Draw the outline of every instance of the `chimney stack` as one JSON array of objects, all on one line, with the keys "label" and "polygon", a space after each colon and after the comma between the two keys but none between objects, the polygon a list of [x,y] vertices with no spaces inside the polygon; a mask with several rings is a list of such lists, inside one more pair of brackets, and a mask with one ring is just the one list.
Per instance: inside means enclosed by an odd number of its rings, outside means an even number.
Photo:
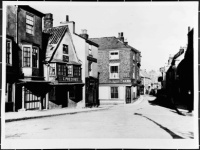
[{"label": "chimney stack", "polygon": [[66,15],[66,22],[69,22],[69,17],[70,16]]},{"label": "chimney stack", "polygon": [[128,42],[126,38],[124,41],[125,46],[126,45],[128,45]]},{"label": "chimney stack", "polygon": [[44,29],[52,28],[53,26],[53,14],[49,13],[47,14],[45,14],[44,21]]},{"label": "chimney stack", "polygon": [[124,42],[123,32],[119,32],[121,33],[118,33],[118,39],[123,42]]},{"label": "chimney stack", "polygon": [[90,38],[89,37],[88,33],[87,35],[87,30],[86,29],[82,29],[82,34],[81,32],[80,36],[86,39]]}]

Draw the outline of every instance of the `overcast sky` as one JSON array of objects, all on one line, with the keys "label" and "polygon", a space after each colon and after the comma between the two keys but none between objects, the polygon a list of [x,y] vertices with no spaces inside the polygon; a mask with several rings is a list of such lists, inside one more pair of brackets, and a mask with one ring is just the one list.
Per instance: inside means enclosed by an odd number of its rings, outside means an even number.
[{"label": "overcast sky", "polygon": [[196,15],[198,11],[197,3],[176,2],[168,3],[161,2],[161,3],[156,2],[144,3],[146,2],[138,3],[123,3],[75,3],[68,3],[64,2],[60,3],[49,3],[45,2],[42,6],[40,1],[40,5],[31,4],[30,6],[44,13],[52,13],[54,20],[54,26],[59,26],[61,21],[65,21],[66,15],[69,15],[69,21],[75,21],[76,28],[75,26],[76,33],[81,33],[81,29],[87,29],[90,38],[118,36],[118,32],[123,32],[125,38],[131,46],[141,51],[142,56],[141,61],[141,68],[149,70],[153,69],[156,70],[165,65],[167,62],[170,54],[174,55],[178,52],[180,47],[187,45],[187,40],[188,26],[195,29],[197,22],[197,17]]}]

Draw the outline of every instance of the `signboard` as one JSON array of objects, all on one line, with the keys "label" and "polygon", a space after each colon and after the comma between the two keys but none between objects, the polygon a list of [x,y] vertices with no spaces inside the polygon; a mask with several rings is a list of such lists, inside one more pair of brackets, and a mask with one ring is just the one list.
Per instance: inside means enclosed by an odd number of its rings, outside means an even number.
[{"label": "signboard", "polygon": [[72,77],[59,76],[58,79],[60,81],[73,82],[77,82],[81,79]]},{"label": "signboard", "polygon": [[131,83],[131,80],[129,79],[123,79],[123,83]]},{"label": "signboard", "polygon": [[97,63],[97,59],[89,56],[87,56],[87,60],[89,60],[89,61]]}]

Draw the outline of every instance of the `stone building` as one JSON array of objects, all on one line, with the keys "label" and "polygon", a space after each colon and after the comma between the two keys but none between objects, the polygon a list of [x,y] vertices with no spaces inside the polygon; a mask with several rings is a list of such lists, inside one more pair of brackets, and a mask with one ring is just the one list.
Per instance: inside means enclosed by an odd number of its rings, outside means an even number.
[{"label": "stone building", "polygon": [[46,108],[47,104],[45,100],[45,96],[48,91],[48,82],[44,81],[42,60],[44,56],[44,53],[42,45],[42,17],[45,15],[29,6],[13,6],[9,5],[6,9],[7,10],[6,15],[6,94],[6,98],[5,111],[31,110],[34,109],[42,109]]},{"label": "stone building", "polygon": [[100,104],[120,104],[131,103],[139,94],[140,77],[139,73],[141,52],[130,46],[129,46],[127,41],[124,41],[123,33],[121,32],[118,37],[119,38],[113,37],[91,38],[89,39],[92,41],[98,44],[99,45],[98,58],[98,69],[100,73],[99,80],[99,94]]}]

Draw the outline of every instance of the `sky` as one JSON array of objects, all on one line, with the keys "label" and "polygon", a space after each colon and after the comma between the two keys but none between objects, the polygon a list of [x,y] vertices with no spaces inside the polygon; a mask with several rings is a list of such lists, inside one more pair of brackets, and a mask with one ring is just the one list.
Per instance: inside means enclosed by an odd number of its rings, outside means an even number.
[{"label": "sky", "polygon": [[162,3],[155,2],[147,3],[143,2],[139,3],[130,2],[115,3],[69,3],[65,2],[55,3],[42,3],[34,3],[29,5],[43,13],[52,13],[54,21],[54,26],[59,26],[61,21],[65,21],[66,15],[70,16],[69,17],[69,21],[75,21],[75,32],[80,34],[82,29],[86,29],[89,35],[89,38],[108,37],[112,37],[113,36],[118,37],[119,32],[124,32],[124,38],[127,39],[129,45],[135,48],[140,51],[142,56],[141,61],[141,69],[152,70],[159,70],[159,68],[164,66],[167,62],[170,54],[173,55],[177,53],[181,47],[187,47],[187,39],[188,27],[194,28],[194,32],[197,32],[197,25],[198,3],[176,2],[160,2]]}]

